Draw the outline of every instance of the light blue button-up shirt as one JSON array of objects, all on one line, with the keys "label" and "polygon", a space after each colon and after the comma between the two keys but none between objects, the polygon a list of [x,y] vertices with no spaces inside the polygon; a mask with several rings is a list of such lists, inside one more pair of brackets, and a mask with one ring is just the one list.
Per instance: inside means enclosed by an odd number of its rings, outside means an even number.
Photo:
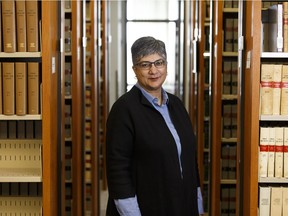
[{"label": "light blue button-up shirt", "polygon": [[[181,146],[180,139],[172,121],[170,117],[169,112],[167,105],[169,101],[169,99],[167,93],[162,88],[162,103],[160,106],[158,103],[158,99],[154,97],[146,91],[137,83],[136,86],[140,89],[142,93],[149,102],[153,105],[155,109],[159,111],[164,119],[170,131],[174,138],[177,148],[180,167],[179,167],[182,172],[181,160],[180,162],[181,149]],[[119,199],[115,200],[115,204],[118,211],[121,216],[141,216],[141,212],[140,212],[137,200],[137,199],[136,195],[135,197],[123,199]],[[200,186],[198,189],[198,208],[199,214],[204,214],[202,196]]]}]

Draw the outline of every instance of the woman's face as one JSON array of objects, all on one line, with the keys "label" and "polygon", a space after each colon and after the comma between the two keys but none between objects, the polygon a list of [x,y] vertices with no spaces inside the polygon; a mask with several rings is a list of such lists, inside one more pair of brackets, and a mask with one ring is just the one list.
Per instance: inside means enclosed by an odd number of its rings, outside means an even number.
[{"label": "woman's face", "polygon": [[162,84],[163,84],[166,78],[167,74],[167,62],[160,55],[156,54],[152,54],[144,57],[140,59],[140,61],[135,65],[133,67],[134,72],[137,78],[139,83],[146,91],[151,93],[161,91]]}]

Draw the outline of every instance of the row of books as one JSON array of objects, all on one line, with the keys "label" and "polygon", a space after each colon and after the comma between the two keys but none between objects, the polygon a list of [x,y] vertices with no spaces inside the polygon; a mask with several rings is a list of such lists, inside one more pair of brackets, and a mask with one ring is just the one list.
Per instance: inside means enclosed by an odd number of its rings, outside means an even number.
[{"label": "row of books", "polygon": [[236,18],[225,18],[224,33],[224,51],[229,52],[237,52],[238,50],[238,19]]},{"label": "row of books", "polygon": [[224,8],[238,8],[239,4],[238,2],[240,1],[237,0],[224,0]]},{"label": "row of books", "polygon": [[2,51],[9,53],[14,52],[39,52],[39,41],[40,37],[39,30],[39,23],[38,0],[1,0],[1,6],[2,22],[0,22],[1,26],[1,30],[3,41],[3,47]]},{"label": "row of books", "polygon": [[5,63],[1,63],[0,78],[0,114],[9,115],[22,115],[31,114],[35,115],[40,113],[40,89],[41,91],[40,84],[39,63],[33,62],[27,62],[29,63],[21,62],[9,62]]},{"label": "row of books", "polygon": [[259,186],[259,216],[284,216],[288,215],[288,187],[280,187],[272,186],[274,187],[264,186]]},{"label": "row of books", "polygon": [[262,10],[262,50],[264,52],[288,52],[288,2],[284,2],[282,3],[278,3],[273,5],[269,7],[265,10]]},{"label": "row of books", "polygon": [[236,214],[236,187],[233,185],[226,185],[221,187],[221,216],[235,216]]},{"label": "row of books", "polygon": [[222,137],[225,138],[236,138],[237,136],[237,104],[223,104],[222,107]]},{"label": "row of books", "polygon": [[42,121],[38,120],[16,120],[1,120],[0,123],[0,139],[41,139],[42,137]]},{"label": "row of books", "polygon": [[284,178],[288,178],[288,127],[260,127],[260,132],[259,155],[259,177],[271,177]]},{"label": "row of books", "polygon": [[10,182],[12,183],[6,182],[1,182],[0,185],[0,196],[41,196],[42,194],[42,183],[28,182]]},{"label": "row of books", "polygon": [[260,115],[288,115],[288,65],[276,64],[265,64],[267,63],[261,65],[261,69],[260,98]]},{"label": "row of books", "polygon": [[236,179],[236,175],[237,153],[237,149],[235,145],[231,146],[232,145],[224,145],[226,146],[222,146],[221,152],[222,150],[221,157],[221,171],[222,169],[221,175],[222,179]]},{"label": "row of books", "polygon": [[222,83],[222,94],[230,94],[237,95],[238,77],[238,62],[236,61],[224,61],[223,64]]}]

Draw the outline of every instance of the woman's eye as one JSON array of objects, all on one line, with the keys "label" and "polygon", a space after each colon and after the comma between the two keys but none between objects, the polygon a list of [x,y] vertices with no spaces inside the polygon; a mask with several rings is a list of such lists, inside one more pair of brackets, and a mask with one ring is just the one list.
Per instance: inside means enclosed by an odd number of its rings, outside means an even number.
[{"label": "woman's eye", "polygon": [[149,63],[141,63],[140,66],[144,68],[145,68],[149,67]]}]

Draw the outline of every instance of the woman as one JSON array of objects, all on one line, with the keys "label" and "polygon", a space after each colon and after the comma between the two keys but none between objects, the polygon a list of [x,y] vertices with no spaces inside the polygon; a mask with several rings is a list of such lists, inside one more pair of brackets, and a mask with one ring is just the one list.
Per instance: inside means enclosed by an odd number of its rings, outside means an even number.
[{"label": "woman", "polygon": [[200,210],[202,214],[202,198],[199,186],[199,180],[196,153],[195,137],[193,133],[191,122],[188,113],[179,98],[165,91],[162,87],[167,75],[167,58],[165,46],[163,42],[152,37],[142,37],[135,41],[131,48],[133,67],[138,82],[131,90],[119,98],[113,105],[107,120],[106,145],[107,149],[107,175],[109,195],[107,209],[107,216],[115,216],[119,215],[128,216],[199,216],[197,199],[201,203]]}]

